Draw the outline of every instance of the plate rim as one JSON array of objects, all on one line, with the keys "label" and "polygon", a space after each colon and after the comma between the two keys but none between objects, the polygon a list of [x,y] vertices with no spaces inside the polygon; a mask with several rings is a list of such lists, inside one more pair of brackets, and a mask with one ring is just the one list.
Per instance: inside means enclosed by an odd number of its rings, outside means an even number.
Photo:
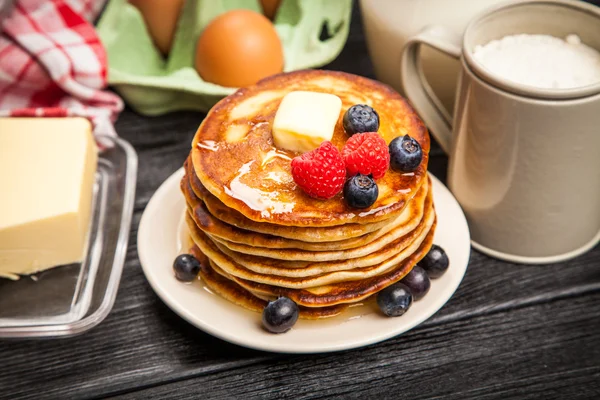
[{"label": "plate rim", "polygon": [[[149,270],[151,262],[149,262],[145,248],[144,236],[151,223],[148,217],[156,205],[164,196],[168,196],[168,192],[172,186],[179,188],[179,180],[184,176],[184,168],[179,168],[164,181],[153,195],[144,211],[138,228],[137,241],[138,254],[144,275],[155,293],[172,311],[195,327],[215,337],[233,344],[256,350],[279,353],[292,354],[308,354],[332,352],[359,348],[371,345],[400,335],[418,326],[438,312],[450,299],[454,294],[462,281],[467,270],[471,254],[471,244],[469,228],[464,214],[457,201],[446,186],[438,179],[429,172],[435,186],[441,186],[459,211],[459,216],[465,232],[464,244],[468,249],[465,265],[461,267],[459,275],[455,280],[454,286],[447,296],[443,301],[439,301],[430,311],[413,317],[413,321],[408,328],[403,327],[391,332],[385,331],[380,334],[372,334],[363,339],[353,339],[331,344],[312,343],[310,346],[302,345],[295,347],[291,347],[286,343],[271,342],[273,344],[266,345],[245,340],[243,335],[230,334],[227,330],[219,329],[210,324],[205,322],[189,307],[182,306],[169,291],[163,289]],[[250,312],[241,307],[240,312]]]}]

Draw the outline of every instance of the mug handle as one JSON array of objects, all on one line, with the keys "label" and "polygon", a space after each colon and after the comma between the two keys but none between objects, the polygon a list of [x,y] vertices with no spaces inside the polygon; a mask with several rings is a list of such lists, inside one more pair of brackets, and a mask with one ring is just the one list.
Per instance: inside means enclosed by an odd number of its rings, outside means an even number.
[{"label": "mug handle", "polygon": [[401,68],[402,84],[406,95],[431,131],[445,153],[449,153],[452,139],[452,117],[432,90],[424,75],[419,56],[421,45],[425,44],[452,57],[459,59],[461,55],[461,39],[453,32],[441,26],[434,25],[426,27],[420,32],[408,40],[403,50]]}]

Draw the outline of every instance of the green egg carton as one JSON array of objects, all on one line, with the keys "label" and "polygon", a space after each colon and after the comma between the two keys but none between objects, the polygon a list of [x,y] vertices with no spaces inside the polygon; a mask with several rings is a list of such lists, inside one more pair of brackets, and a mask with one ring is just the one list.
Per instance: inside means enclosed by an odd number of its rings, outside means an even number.
[{"label": "green egg carton", "polygon": [[[139,11],[126,0],[110,0],[97,26],[97,30],[107,52],[109,64],[108,82],[125,100],[129,106],[144,115],[158,115],[177,110],[191,110],[208,111],[217,101],[237,90],[203,81],[194,68],[196,41],[206,24],[220,14],[233,9],[248,9],[262,13],[259,0],[186,0],[180,16],[169,56],[165,59],[154,45]],[[341,51],[347,39],[351,17],[352,0],[282,0],[273,23],[283,44],[285,61],[284,72],[322,66],[332,61]],[[330,37],[324,41],[320,39],[324,25]]]}]

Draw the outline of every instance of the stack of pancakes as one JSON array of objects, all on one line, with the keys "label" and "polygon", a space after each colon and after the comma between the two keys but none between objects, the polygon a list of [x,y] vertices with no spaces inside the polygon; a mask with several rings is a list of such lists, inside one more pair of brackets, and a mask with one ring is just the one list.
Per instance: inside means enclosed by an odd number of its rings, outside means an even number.
[{"label": "stack of pancakes", "polygon": [[[186,173],[180,184],[188,207],[186,219],[193,245],[191,252],[202,261],[203,267],[200,276],[205,285],[228,300],[252,310],[262,311],[268,300],[284,295],[299,304],[301,318],[321,318],[339,314],[351,303],[359,302],[403,278],[429,250],[432,244],[436,221],[427,169],[429,138],[424,125],[404,99],[385,85],[363,78],[339,72],[323,71],[300,71],[271,77],[223,99],[212,109],[197,131],[185,167]],[[397,136],[410,135],[420,143],[424,154],[421,165],[412,173],[399,173],[390,169],[383,178],[377,180],[380,195],[372,207],[362,210],[352,209],[345,202],[341,193],[328,200],[310,198],[292,180],[290,161],[299,154],[274,148],[271,125],[283,95],[296,90],[332,93],[341,98],[343,107],[331,142],[341,150],[348,137],[342,126],[342,113],[354,104],[370,104],[380,115],[379,133],[388,143]]]}]

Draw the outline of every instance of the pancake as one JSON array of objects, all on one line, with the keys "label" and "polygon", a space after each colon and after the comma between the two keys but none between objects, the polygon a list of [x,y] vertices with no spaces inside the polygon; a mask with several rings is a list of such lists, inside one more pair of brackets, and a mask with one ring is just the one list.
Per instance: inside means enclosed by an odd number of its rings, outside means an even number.
[{"label": "pancake", "polygon": [[[416,251],[403,261],[383,274],[371,278],[354,281],[350,281],[318,287],[302,289],[287,288],[255,282],[231,276],[234,281],[247,290],[256,295],[273,296],[284,296],[290,298],[298,304],[307,307],[319,307],[358,302],[401,280],[427,253],[432,245],[435,228],[435,224]],[[215,269],[215,264],[211,259],[211,266]]]},{"label": "pancake", "polygon": [[256,222],[245,217],[240,213],[233,209],[229,208],[204,188],[194,173],[193,168],[189,163],[188,172],[188,177],[193,191],[196,196],[203,201],[212,216],[228,224],[245,230],[282,237],[282,238],[293,239],[314,243],[340,241],[358,237],[378,230],[388,225],[389,221],[383,221],[367,224],[351,223],[341,226],[319,227],[295,227]]},{"label": "pancake", "polygon": [[[194,171],[203,187],[229,209],[235,210],[251,221],[308,229],[353,223],[362,224],[384,221],[399,215],[426,179],[429,147],[429,138],[426,128],[406,100],[386,85],[361,77],[341,72],[306,70],[272,76],[223,99],[212,108],[198,129],[192,143],[191,158]],[[379,196],[373,206],[366,210],[351,209],[345,202],[341,193],[328,200],[316,200],[305,194],[292,180],[290,161],[297,153],[276,149],[273,144],[271,126],[281,99],[288,93],[295,90],[334,93],[342,100],[342,110],[335,128],[332,143],[341,150],[348,137],[342,126],[343,112],[354,104],[367,104],[376,109],[380,117],[379,133],[388,144],[394,138],[408,134],[419,142],[423,151],[423,160],[413,173],[399,173],[390,169],[378,182]],[[204,200],[212,214],[220,219],[224,218],[204,196],[198,196]],[[338,240],[346,239],[351,236],[339,235]],[[246,228],[229,221],[224,221],[239,227]]]},{"label": "pancake", "polygon": [[[412,218],[417,217],[416,213],[423,211],[417,209],[417,203],[411,202],[401,215],[395,218],[392,222],[373,232],[347,239],[325,242],[309,242],[250,231],[228,224],[213,216],[202,201],[193,192],[186,175],[181,181],[181,189],[187,201],[188,207],[193,211],[192,216],[199,228],[212,238],[221,241],[227,245],[240,244],[257,248],[280,249],[298,249],[310,251],[327,251],[333,248],[340,250],[355,248],[370,242],[403,225],[409,224]],[[232,250],[240,250],[230,246]],[[277,227],[280,231],[285,228]],[[329,228],[318,228],[324,230]]]},{"label": "pancake", "polygon": [[[180,187],[187,204],[186,222],[191,240],[191,251],[203,264],[199,277],[207,288],[235,304],[260,313],[269,301],[284,295],[298,304],[301,318],[323,318],[339,314],[350,304],[360,302],[401,279],[426,255],[432,245],[437,221],[427,169],[429,146],[429,136],[423,124],[405,100],[385,85],[363,78],[339,72],[323,71],[298,71],[268,78],[251,87],[241,89],[219,102],[209,113],[196,132]],[[423,151],[423,161],[413,173],[400,173],[390,169],[376,182],[380,193],[374,204],[366,209],[354,209],[348,206],[341,193],[328,200],[311,199],[295,183],[291,175],[291,160],[300,153],[275,148],[271,131],[273,120],[283,96],[294,90],[333,93],[342,99],[342,109],[334,129],[332,142],[340,151],[348,139],[342,125],[343,113],[354,104],[368,104],[378,112],[380,119],[379,133],[387,143],[397,137],[408,134],[419,142]]]},{"label": "pancake", "polygon": [[[363,257],[381,250],[385,246],[389,245],[415,229],[419,224],[426,213],[432,213],[432,194],[428,189],[428,185],[423,185],[418,194],[398,218],[402,221],[395,226],[386,233],[369,241],[365,240],[362,245],[349,249],[341,249],[335,243],[329,243],[329,250],[315,252],[310,250],[298,249],[285,249],[269,248],[268,243],[263,247],[229,242],[205,232],[211,239],[231,252],[277,260],[304,261],[314,262],[340,260]],[[191,217],[197,222],[194,212]]]},{"label": "pancake", "polygon": [[215,264],[229,274],[238,278],[288,288],[308,288],[374,277],[383,273],[406,259],[417,250],[428,235],[431,228],[435,222],[435,213],[432,212],[422,224],[415,230],[398,241],[385,247],[382,251],[374,253],[362,258],[310,264],[300,262],[297,268],[279,266],[270,259],[262,259],[258,261],[252,261],[247,256],[233,255],[222,249],[197,228],[188,213],[186,218],[194,244]]},{"label": "pancake", "polygon": [[[267,303],[267,301],[245,289],[236,282],[217,273],[213,270],[209,263],[203,265],[200,275],[202,282],[211,290],[227,300],[237,305],[256,312],[262,312]],[[346,305],[341,304],[337,305],[317,308],[313,307],[309,307],[299,306],[299,318],[304,319],[318,319],[332,317],[338,315],[346,309]],[[189,250],[197,257],[201,257],[199,249],[196,247]]]},{"label": "pancake", "polygon": [[259,268],[274,268],[283,270],[298,269],[305,271],[320,270],[324,272],[357,269],[372,266],[389,259],[412,244],[420,235],[425,235],[435,219],[435,214],[431,208],[416,229],[375,251],[370,252],[365,251],[363,256],[354,258],[344,257],[344,253],[349,252],[354,252],[354,255],[363,250],[359,249],[353,249],[340,251],[341,257],[327,261],[296,261],[276,259],[265,257],[255,256],[232,251],[217,242],[215,243],[221,252],[229,257],[234,259],[241,265],[245,267],[256,271]]}]

